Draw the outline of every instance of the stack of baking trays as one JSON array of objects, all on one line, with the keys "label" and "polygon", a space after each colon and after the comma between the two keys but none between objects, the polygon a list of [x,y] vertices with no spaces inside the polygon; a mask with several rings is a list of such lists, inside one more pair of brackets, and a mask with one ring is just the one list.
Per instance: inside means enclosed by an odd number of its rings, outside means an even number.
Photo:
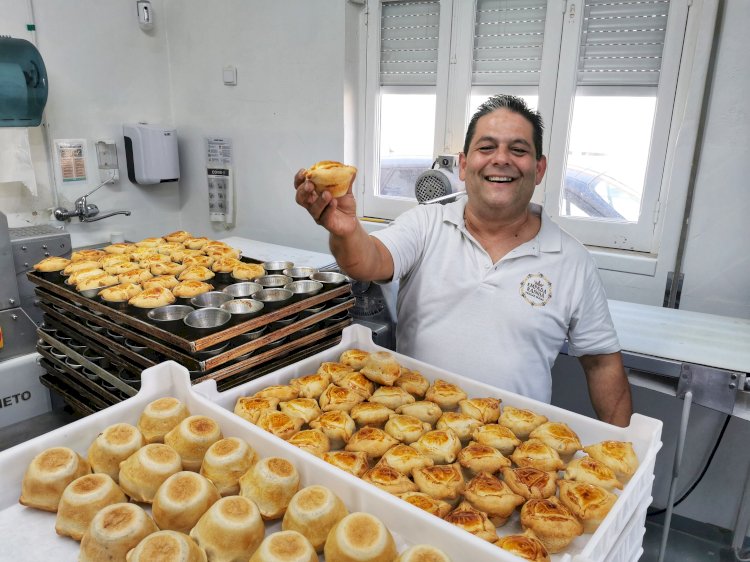
[{"label": "stack of baking trays", "polygon": [[[140,386],[140,376],[143,369],[171,359],[188,369],[193,383],[213,378],[221,388],[227,389],[297,361],[339,343],[343,328],[352,323],[350,309],[354,304],[349,279],[339,273],[321,272],[313,274],[322,286],[317,292],[295,293],[287,300],[266,302],[260,311],[232,306],[232,293],[238,282],[225,274],[210,279],[214,289],[208,300],[178,298],[173,306],[147,309],[123,303],[108,303],[97,295],[85,296],[66,283],[66,277],[59,272],[30,272],[27,277],[34,283],[39,307],[44,311],[44,324],[39,328],[37,349],[46,373],[40,378],[43,384],[61,396],[77,412],[85,415],[102,409],[136,394]],[[220,291],[229,302],[220,308],[214,299]],[[222,324],[214,327],[203,327],[208,319]],[[199,317],[192,327],[185,321],[195,316]],[[261,263],[251,258],[242,257],[244,263]],[[191,307],[178,310],[178,316],[170,312],[175,307]],[[192,310],[197,312],[188,318],[181,315]],[[287,268],[294,264],[282,263]]]}]

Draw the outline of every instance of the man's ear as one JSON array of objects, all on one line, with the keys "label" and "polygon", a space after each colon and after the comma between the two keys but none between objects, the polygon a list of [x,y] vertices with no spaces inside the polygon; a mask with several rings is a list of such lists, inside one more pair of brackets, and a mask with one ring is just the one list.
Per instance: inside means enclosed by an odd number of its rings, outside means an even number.
[{"label": "man's ear", "polygon": [[463,152],[459,152],[459,179],[462,181],[466,180],[465,179],[466,160],[466,156]]},{"label": "man's ear", "polygon": [[536,166],[536,185],[540,184],[546,172],[547,166],[547,161],[546,156],[542,155],[542,157],[537,161]]}]

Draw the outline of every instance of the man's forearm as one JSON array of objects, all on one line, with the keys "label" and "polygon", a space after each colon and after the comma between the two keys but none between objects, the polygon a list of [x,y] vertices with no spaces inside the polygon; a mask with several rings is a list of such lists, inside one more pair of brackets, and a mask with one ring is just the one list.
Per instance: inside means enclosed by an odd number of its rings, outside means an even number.
[{"label": "man's forearm", "polygon": [[389,256],[385,255],[381,244],[368,234],[360,224],[353,233],[346,236],[330,235],[329,242],[331,251],[341,269],[354,279],[365,281],[379,281],[389,279],[393,274],[392,262]]},{"label": "man's forearm", "polygon": [[630,387],[619,352],[611,354],[583,356],[579,358],[586,375],[591,402],[599,419],[606,422],[623,427],[629,425],[632,412],[632,405]]}]

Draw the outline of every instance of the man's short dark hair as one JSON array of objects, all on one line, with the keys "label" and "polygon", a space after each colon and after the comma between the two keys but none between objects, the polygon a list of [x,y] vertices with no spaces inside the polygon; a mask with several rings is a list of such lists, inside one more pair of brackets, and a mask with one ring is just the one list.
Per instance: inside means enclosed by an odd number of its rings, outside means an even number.
[{"label": "man's short dark hair", "polygon": [[475,132],[477,122],[481,117],[499,109],[506,109],[516,113],[524,117],[532,124],[533,130],[533,141],[536,154],[536,159],[540,160],[542,156],[543,122],[541,115],[536,111],[531,110],[523,99],[516,96],[505,94],[491,96],[488,100],[481,104],[473,116],[468,126],[463,150],[464,154],[468,154],[469,148]]}]

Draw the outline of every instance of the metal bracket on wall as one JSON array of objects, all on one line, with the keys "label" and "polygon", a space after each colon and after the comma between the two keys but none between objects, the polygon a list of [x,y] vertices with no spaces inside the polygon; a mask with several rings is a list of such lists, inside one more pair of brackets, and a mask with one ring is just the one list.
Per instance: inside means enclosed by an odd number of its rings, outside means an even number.
[{"label": "metal bracket on wall", "polygon": [[692,402],[731,415],[734,409],[738,390],[744,390],[746,374],[687,363],[682,363],[676,397],[683,399],[688,391],[692,391]]},{"label": "metal bracket on wall", "polygon": [[[684,279],[684,274],[680,272],[676,285],[674,282],[674,271],[668,272],[664,296],[663,307],[679,309],[681,295]],[[673,307],[670,303],[670,298],[674,289],[675,293]]]}]

